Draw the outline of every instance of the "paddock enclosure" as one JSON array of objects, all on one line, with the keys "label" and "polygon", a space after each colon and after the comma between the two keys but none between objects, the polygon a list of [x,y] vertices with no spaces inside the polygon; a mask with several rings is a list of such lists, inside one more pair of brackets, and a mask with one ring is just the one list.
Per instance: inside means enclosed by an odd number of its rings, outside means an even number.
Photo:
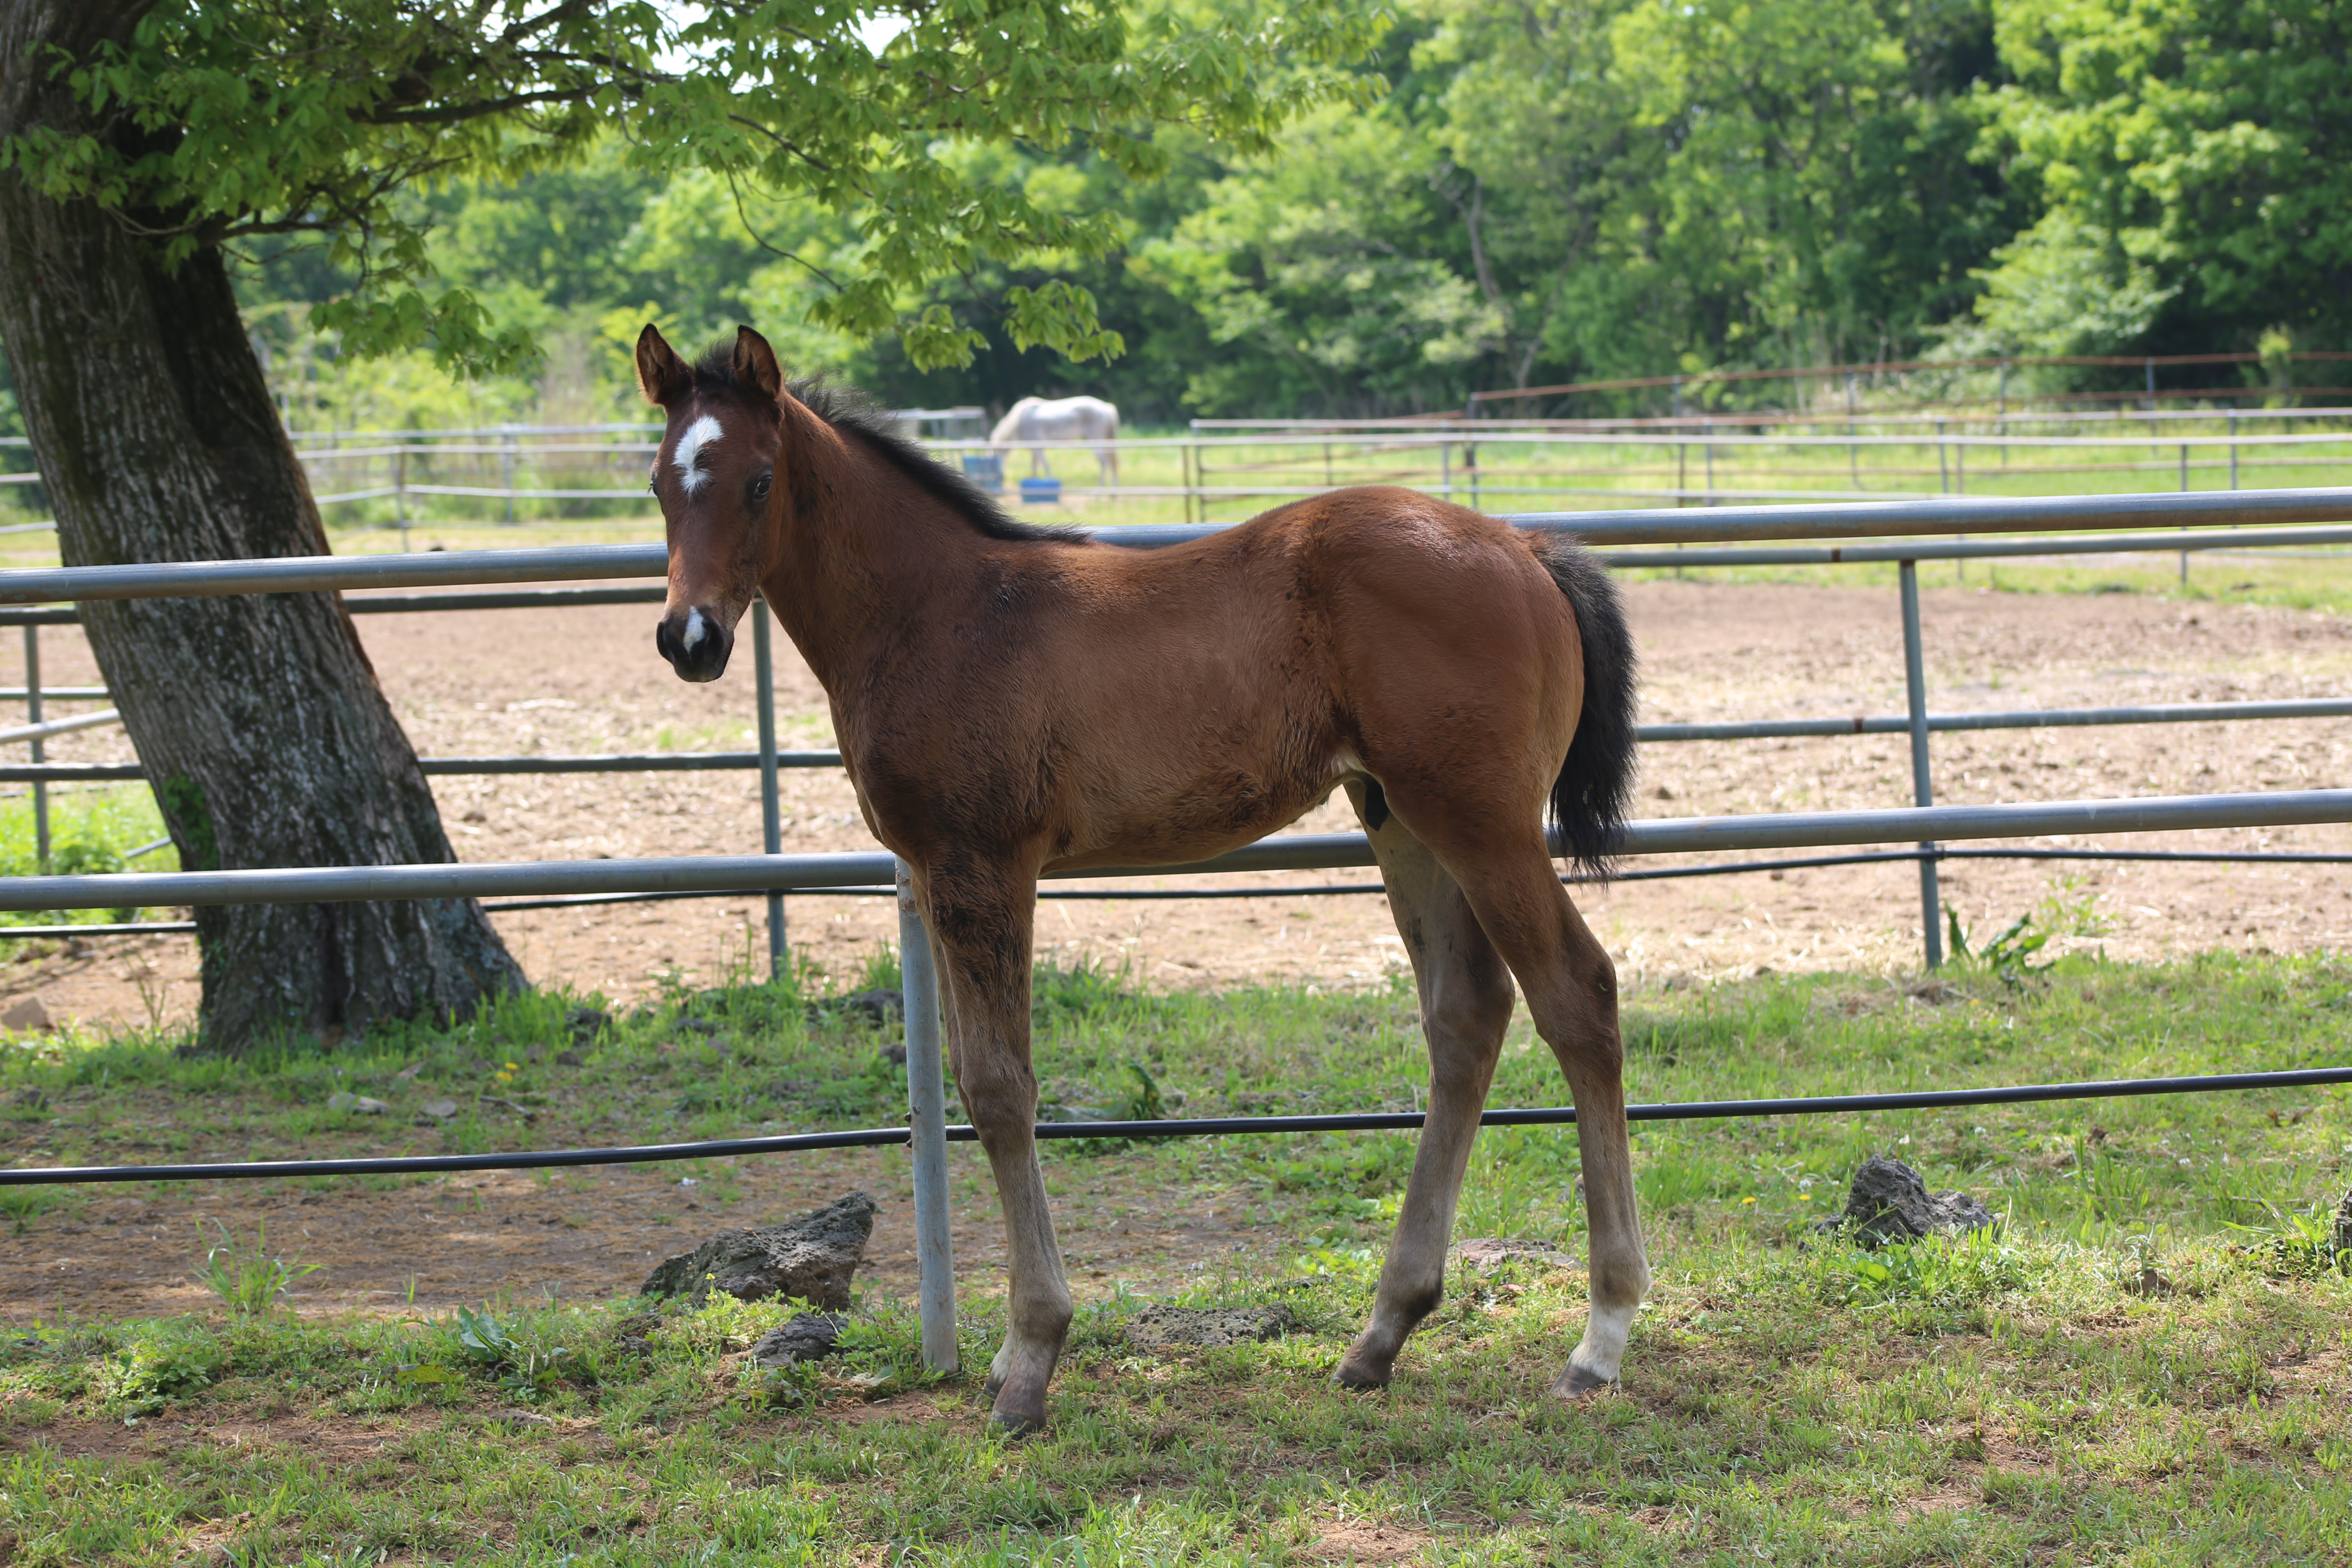
[{"label": "paddock enclosure", "polygon": [[[1941,717],[1928,710],[1918,575],[1923,563],[2242,549],[2255,545],[2326,549],[2352,541],[2352,530],[2334,525],[2352,499],[2338,490],[2013,500],[1965,500],[1867,507],[1764,507],[1704,518],[1682,510],[1515,517],[1519,525],[1571,531],[1605,547],[1617,568],[1893,563],[1896,568],[1906,713],[1833,720],[1753,720],[1651,729],[1645,741],[1778,740],[1900,731],[1908,745],[1910,808],[1639,820],[1629,828],[1628,855],[1704,855],[1792,870],[1901,858],[1916,868],[1926,961],[1940,960],[1939,858],[1991,838],[2032,841],[2011,853],[2039,860],[2105,852],[2070,845],[2116,832],[2287,829],[2340,824],[2352,813],[2352,791],[2315,788],[1936,807],[1930,742],[1936,729],[2041,730],[2199,721],[2231,725],[2341,717],[2335,700],[2190,706],[2135,704]],[[462,895],[524,901],[705,892],[764,894],[771,906],[771,952],[783,941],[779,897],[798,892],[870,894],[890,885],[889,858],[872,854],[782,856],[703,858],[13,879],[0,889],[0,904],[17,910]],[[623,546],[21,572],[0,577],[0,599],[25,605],[64,598],[335,589],[407,590],[654,575],[664,566],[659,547]],[[912,1140],[926,1361],[951,1367],[955,1352],[936,1015],[921,933],[902,900],[911,1125],[886,1141]],[[1365,866],[1370,857],[1360,835],[1284,834],[1190,871],[1309,871]],[[762,703],[760,752],[705,765],[749,764],[763,775],[767,843],[779,844],[781,755],[772,716]],[[644,760],[611,754],[598,758],[475,759],[427,770],[444,773],[636,769]],[[2307,868],[2338,858],[2328,848],[2195,850],[2252,865]],[[509,586],[471,599],[481,610],[551,602]],[[353,609],[420,614],[419,596],[352,598]],[[1119,537],[1143,548],[1192,534],[1191,528],[1138,528]],[[696,1148],[703,1154],[804,1146],[790,1137]],[[760,630],[757,680],[763,698],[773,689],[772,657]],[[61,763],[10,771],[26,783],[61,781]],[[5,1174],[12,1184],[77,1177],[23,1170]],[[350,1169],[447,1168],[430,1158]],[[2328,1068],[2297,1081],[2352,1079],[2352,1070]],[[68,610],[27,610],[18,618],[64,621]],[[163,1173],[149,1164],[108,1174],[134,1180]],[[589,1152],[520,1163],[599,1163]],[[2046,531],[2029,538],[1954,538],[2028,530]],[[793,760],[823,768],[833,759],[806,753]],[[688,1158],[649,1151],[628,1158]]]}]

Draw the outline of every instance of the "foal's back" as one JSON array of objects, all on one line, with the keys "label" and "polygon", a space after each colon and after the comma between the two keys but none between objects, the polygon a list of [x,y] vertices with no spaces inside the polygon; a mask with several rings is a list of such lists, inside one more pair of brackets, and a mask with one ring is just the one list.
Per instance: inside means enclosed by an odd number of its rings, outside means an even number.
[{"label": "foal's back", "polygon": [[1011,692],[1012,750],[1054,781],[1039,797],[1049,865],[1173,862],[1213,855],[1289,824],[1352,773],[1368,773],[1406,800],[1458,773],[1466,756],[1485,759],[1501,795],[1521,795],[1531,823],[1569,746],[1581,687],[1576,627],[1566,600],[1524,540],[1495,520],[1405,489],[1357,489],[1280,508],[1231,531],[1165,551],[1051,545],[1030,557],[1038,614],[1025,619],[1027,678]]}]

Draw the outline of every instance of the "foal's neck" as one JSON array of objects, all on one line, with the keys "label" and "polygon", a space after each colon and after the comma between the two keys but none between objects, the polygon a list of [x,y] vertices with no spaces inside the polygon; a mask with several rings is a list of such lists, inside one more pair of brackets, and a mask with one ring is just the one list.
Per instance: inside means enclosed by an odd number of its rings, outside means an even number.
[{"label": "foal's neck", "polygon": [[978,570],[982,553],[1007,544],[983,537],[955,510],[852,431],[843,430],[795,403],[786,408],[784,468],[793,478],[775,516],[762,589],[787,633],[835,702],[854,701],[861,672],[906,647],[913,627],[937,619],[953,600],[969,595],[984,574]]}]

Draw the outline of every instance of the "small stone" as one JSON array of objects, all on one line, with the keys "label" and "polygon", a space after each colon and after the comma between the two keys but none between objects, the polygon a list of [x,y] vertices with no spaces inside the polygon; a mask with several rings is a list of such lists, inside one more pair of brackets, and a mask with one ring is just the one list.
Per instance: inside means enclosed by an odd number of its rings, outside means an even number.
[{"label": "small stone", "polygon": [[1289,1309],[1277,1305],[1247,1308],[1192,1309],[1153,1304],[1138,1313],[1126,1328],[1126,1337],[1131,1347],[1150,1352],[1177,1348],[1215,1348],[1272,1340],[1298,1325]]},{"label": "small stone", "polygon": [[700,1034],[706,1037],[716,1036],[719,1026],[713,1021],[697,1016],[686,1016],[677,1019],[672,1026],[677,1031]]},{"label": "small stone", "polygon": [[338,1091],[331,1096],[327,1102],[328,1109],[361,1115],[383,1115],[389,1109],[387,1103],[380,1100],[346,1091]]},{"label": "small stone", "polygon": [[1853,1179],[1843,1219],[1853,1237],[1866,1247],[1906,1243],[1938,1234],[1959,1234],[1991,1226],[1995,1219],[1975,1198],[1952,1189],[1930,1193],[1919,1173],[1902,1161],[1873,1155],[1864,1161]]},{"label": "small stone", "polygon": [[425,1102],[420,1109],[425,1116],[439,1121],[445,1121],[456,1117],[459,1109],[458,1102],[447,1098]]},{"label": "small stone", "polygon": [[761,1335],[750,1348],[751,1360],[761,1368],[778,1369],[803,1363],[818,1361],[838,1353],[837,1341],[847,1321],[845,1316],[829,1313],[803,1313]]},{"label": "small stone", "polygon": [[583,1059],[576,1051],[565,1050],[558,1053],[552,1059],[558,1065],[572,1068],[577,1068],[583,1065]]},{"label": "small stone", "polygon": [[904,1068],[907,1058],[907,1046],[902,1042],[894,1042],[881,1047],[880,1056],[893,1067]]},{"label": "small stone", "polygon": [[14,1031],[34,1032],[49,1030],[52,1026],[52,1021],[42,1001],[37,996],[29,996],[19,999],[0,1013],[0,1026]]},{"label": "small stone", "polygon": [[1535,1238],[1481,1237],[1465,1240],[1455,1249],[1462,1264],[1470,1268],[1495,1269],[1517,1261],[1546,1268],[1565,1268],[1575,1267],[1574,1257],[1550,1242]]},{"label": "small stone", "polygon": [[850,1282],[870,1236],[877,1205],[869,1194],[856,1191],[787,1225],[721,1232],[693,1250],[664,1260],[646,1279],[640,1293],[656,1297],[684,1297],[698,1307],[716,1290],[746,1301],[784,1295],[835,1311],[850,1305]]},{"label": "small stone", "polygon": [[861,1016],[878,1026],[903,1016],[903,996],[900,992],[886,988],[874,988],[841,996],[819,999],[807,1004],[807,1014],[813,1021],[827,1015]]},{"label": "small stone", "polygon": [[583,1046],[593,1042],[612,1022],[611,1015],[593,1007],[580,1006],[570,1009],[566,1015],[566,1023],[575,1046]]}]

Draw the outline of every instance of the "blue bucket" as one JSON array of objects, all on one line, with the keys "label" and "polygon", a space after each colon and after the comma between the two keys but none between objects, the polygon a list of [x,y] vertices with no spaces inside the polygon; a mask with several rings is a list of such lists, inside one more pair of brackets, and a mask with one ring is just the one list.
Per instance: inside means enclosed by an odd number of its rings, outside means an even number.
[{"label": "blue bucket", "polygon": [[987,493],[1001,494],[1003,487],[1003,453],[967,453],[962,455],[961,461],[963,474]]},{"label": "blue bucket", "polygon": [[1026,504],[1058,504],[1061,495],[1061,481],[1057,477],[1028,477],[1020,480],[1020,500]]}]

